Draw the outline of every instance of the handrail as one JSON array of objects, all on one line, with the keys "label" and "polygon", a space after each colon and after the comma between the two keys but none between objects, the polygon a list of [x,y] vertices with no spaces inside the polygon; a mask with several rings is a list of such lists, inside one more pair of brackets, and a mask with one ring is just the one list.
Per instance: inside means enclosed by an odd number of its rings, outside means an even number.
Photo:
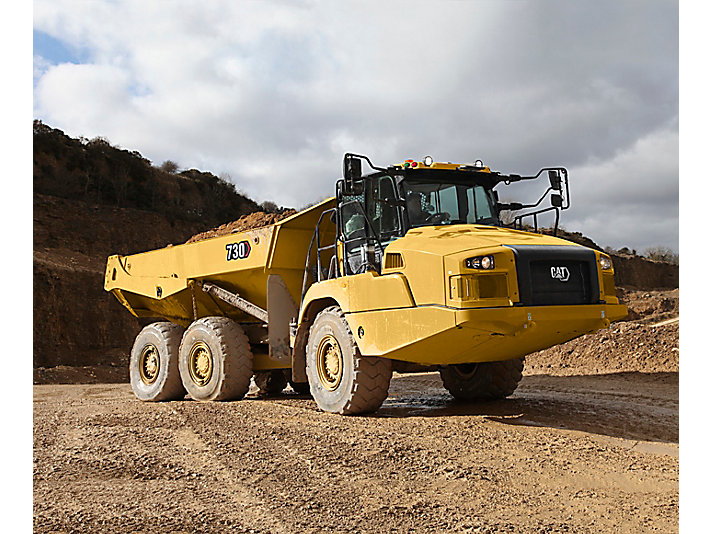
[{"label": "handrail", "polygon": [[[315,282],[321,281],[321,252],[328,249],[332,246],[320,247],[320,226],[324,217],[327,213],[336,212],[336,208],[331,208],[322,212],[318,220],[313,234],[310,243],[306,257],[305,267],[304,271],[300,304],[300,310],[307,290],[307,281],[309,274],[309,268],[311,264],[311,257],[315,242],[316,240],[316,247],[317,279]],[[335,252],[336,254],[336,246],[334,243]]]}]

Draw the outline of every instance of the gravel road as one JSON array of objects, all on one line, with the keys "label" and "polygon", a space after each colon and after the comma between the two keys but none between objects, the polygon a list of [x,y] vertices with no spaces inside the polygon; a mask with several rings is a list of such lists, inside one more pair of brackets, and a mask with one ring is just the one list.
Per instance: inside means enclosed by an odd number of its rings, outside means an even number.
[{"label": "gravel road", "polygon": [[525,376],[514,397],[503,401],[469,405],[455,404],[442,387],[437,374],[394,375],[388,400],[373,417],[345,417],[318,412],[312,399],[287,392],[277,398],[225,403],[176,402],[153,404],[136,401],[128,384],[34,385],[34,526],[36,532],[247,532],[258,533],[327,532],[678,532],[678,373],[624,373],[590,376]]}]

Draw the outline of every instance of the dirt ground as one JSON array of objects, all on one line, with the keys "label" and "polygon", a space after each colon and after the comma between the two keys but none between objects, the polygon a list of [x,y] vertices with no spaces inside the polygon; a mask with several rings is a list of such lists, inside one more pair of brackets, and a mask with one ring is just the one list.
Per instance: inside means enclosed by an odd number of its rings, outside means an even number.
[{"label": "dirt ground", "polygon": [[456,404],[442,387],[436,372],[394,376],[387,401],[375,416],[345,417],[320,412],[312,399],[287,391],[272,399],[251,398],[231,403],[200,403],[188,400],[153,404],[136,401],[128,384],[34,385],[34,524],[36,532],[521,532],[678,532],[678,373],[622,373],[591,376],[526,375],[512,398],[474,405]]}]

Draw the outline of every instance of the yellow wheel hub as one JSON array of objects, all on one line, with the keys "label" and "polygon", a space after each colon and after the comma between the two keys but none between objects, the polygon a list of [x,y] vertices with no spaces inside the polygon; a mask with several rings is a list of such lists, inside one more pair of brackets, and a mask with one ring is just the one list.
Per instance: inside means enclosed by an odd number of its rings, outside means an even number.
[{"label": "yellow wheel hub", "polygon": [[343,371],[343,359],[340,347],[335,337],[331,335],[327,335],[321,341],[317,349],[317,369],[318,375],[322,384],[327,390],[332,391],[336,390],[341,382]]},{"label": "yellow wheel hub", "polygon": [[148,344],[143,349],[139,358],[138,367],[141,380],[147,385],[153,384],[157,379],[160,369],[160,357],[158,351],[154,345]]},{"label": "yellow wheel hub", "polygon": [[206,385],[211,379],[213,371],[213,358],[210,350],[207,344],[201,341],[193,345],[190,352],[188,364],[190,376],[193,382],[200,386]]}]

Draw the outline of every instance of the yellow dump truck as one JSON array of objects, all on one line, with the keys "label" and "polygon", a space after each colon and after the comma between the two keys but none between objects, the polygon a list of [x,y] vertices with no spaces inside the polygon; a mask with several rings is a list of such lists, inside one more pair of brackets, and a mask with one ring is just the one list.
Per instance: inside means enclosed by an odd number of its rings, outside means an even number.
[{"label": "yellow dump truck", "polygon": [[[130,357],[130,381],[137,398],[150,402],[190,397],[200,401],[240,399],[247,393],[252,377],[263,393],[278,393],[289,385],[298,393],[310,393],[321,410],[349,415],[376,411],[387,396],[393,370],[413,364],[439,370],[444,386],[458,400],[498,399],[512,394],[521,378],[525,355],[606,327],[628,313],[616,298],[611,258],[605,254],[556,237],[522,229],[529,219],[537,231],[540,217],[549,211],[558,227],[559,213],[570,206],[568,171],[562,167],[545,168],[530,176],[496,173],[478,161],[471,165],[408,160],[385,168],[374,166],[366,155],[346,154],[335,197],[266,227],[128,256],[109,256],[104,285],[134,316],[151,321],[137,336]],[[500,203],[497,186],[548,177],[548,188],[537,204]],[[499,217],[504,212],[521,213],[506,226]],[[548,207],[540,207],[550,191]],[[362,161],[372,169],[364,175]]]}]

